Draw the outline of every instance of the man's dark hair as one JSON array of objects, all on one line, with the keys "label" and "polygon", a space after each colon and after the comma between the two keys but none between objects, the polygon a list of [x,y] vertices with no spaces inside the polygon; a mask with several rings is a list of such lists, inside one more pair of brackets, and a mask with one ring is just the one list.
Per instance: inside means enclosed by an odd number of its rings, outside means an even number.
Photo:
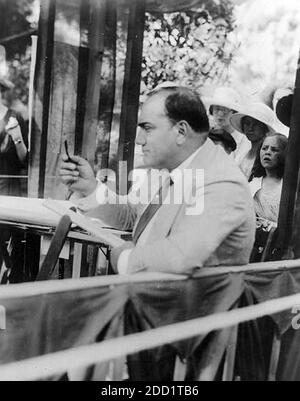
[{"label": "man's dark hair", "polygon": [[198,93],[188,88],[177,86],[179,87],[161,88],[151,92],[150,96],[165,92],[168,94],[165,100],[165,111],[168,118],[175,123],[183,120],[187,122],[196,133],[209,132],[209,121],[205,107]]}]

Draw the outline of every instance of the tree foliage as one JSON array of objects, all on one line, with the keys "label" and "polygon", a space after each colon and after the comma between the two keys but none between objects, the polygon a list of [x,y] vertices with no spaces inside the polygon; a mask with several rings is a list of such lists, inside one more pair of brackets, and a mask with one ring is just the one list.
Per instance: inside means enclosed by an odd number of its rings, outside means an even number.
[{"label": "tree foliage", "polygon": [[[29,31],[33,23],[30,19],[32,15],[32,7],[35,0],[0,0],[0,13],[1,17],[0,32],[0,39],[7,38],[23,32]],[[30,43],[30,36],[25,37],[27,36],[10,41],[6,47],[6,52],[8,60],[14,59],[16,54],[25,54],[27,48]]]},{"label": "tree foliage", "polygon": [[278,0],[253,0],[244,3],[237,8],[238,38],[240,45],[233,64],[230,76],[231,81],[241,92],[245,92],[251,95],[259,94],[264,87],[274,88],[278,86],[294,86],[298,55],[299,51],[299,43],[298,39],[300,34],[300,13],[299,0],[290,0],[286,1]]},{"label": "tree foliage", "polygon": [[228,40],[228,34],[234,30],[233,5],[231,0],[220,1],[216,0],[204,1],[200,8],[184,12],[168,14],[147,14],[144,45],[143,70],[142,77],[144,90],[153,88],[162,81],[177,81],[185,85],[191,85],[195,88],[201,88],[205,82],[226,81],[228,68],[234,55],[235,45]]},{"label": "tree foliage", "polygon": [[[191,85],[196,88],[202,87],[204,83],[226,80],[228,68],[234,55],[234,46],[228,39],[228,34],[234,30],[233,7],[232,0],[203,0],[203,4],[199,8],[178,13],[164,14],[146,14],[143,64],[142,69],[142,92],[151,89],[164,80],[177,81],[184,85]],[[17,40],[13,40],[6,44],[6,49],[11,79],[16,85],[14,96],[26,104],[28,99],[28,89],[30,62],[30,54],[28,46],[30,45],[30,36],[26,36]],[[38,24],[32,17],[32,10],[35,0],[0,0],[0,15],[3,15],[0,27],[0,40],[28,30]],[[124,65],[126,50],[126,39],[123,35],[124,31],[119,29],[117,64]]]}]

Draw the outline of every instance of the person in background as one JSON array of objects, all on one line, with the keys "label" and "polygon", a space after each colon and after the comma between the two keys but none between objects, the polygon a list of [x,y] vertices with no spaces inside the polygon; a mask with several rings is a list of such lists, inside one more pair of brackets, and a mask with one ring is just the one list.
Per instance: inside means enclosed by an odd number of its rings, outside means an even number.
[{"label": "person in background", "polygon": [[19,196],[26,195],[20,178],[16,177],[21,175],[27,166],[28,150],[28,141],[26,124],[20,114],[9,108],[3,103],[3,94],[15,86],[8,80],[6,78],[0,77],[0,195],[15,196]]},{"label": "person in background", "polygon": [[[259,96],[262,102],[269,106],[273,110],[276,115],[276,124],[275,131],[280,133],[288,137],[289,135],[289,121],[281,121],[280,115],[282,114],[281,112],[277,113],[277,105],[282,98],[287,96],[292,93],[292,87],[288,85],[286,86],[284,85],[282,86],[278,83],[275,82],[269,85],[268,85],[260,92]],[[281,103],[279,107],[281,111]]]},{"label": "person in background", "polygon": [[[23,179],[18,177],[24,175],[27,167],[28,150],[27,145],[27,127],[23,119],[20,114],[7,107],[4,103],[3,94],[14,87],[12,83],[4,77],[0,77],[0,196],[27,196],[27,178]],[[24,254],[22,246],[24,234],[6,229],[0,231],[0,273],[3,266],[3,261],[5,261],[5,271],[2,278],[2,283],[14,283],[26,281],[22,267]]]},{"label": "person in background", "polygon": [[268,133],[275,133],[275,126],[276,118],[273,110],[263,103],[255,102],[256,103],[251,103],[246,106],[239,112],[230,116],[230,122],[235,129],[246,136],[251,143],[251,148],[246,154],[240,162],[239,165],[246,178],[249,179],[256,159],[259,158],[259,151],[262,143]]},{"label": "person in background", "polygon": [[285,157],[288,140],[283,134],[276,133],[268,136],[264,140],[260,150],[259,158],[253,167],[249,181],[251,193],[253,197],[256,216],[256,239],[251,258],[252,262],[261,261],[258,257],[262,252],[268,236],[268,234],[272,227],[276,228],[278,219],[281,195],[285,161]]},{"label": "person in background", "polygon": [[232,154],[235,161],[239,164],[243,158],[250,149],[251,145],[248,139],[243,135],[232,127],[229,118],[241,108],[242,102],[240,95],[233,89],[228,87],[220,87],[215,90],[213,97],[209,102],[210,106],[209,111],[212,117],[212,129],[210,130],[209,137],[217,144],[222,145],[228,154]]},{"label": "person in background", "polygon": [[279,210],[279,206],[281,194],[285,160],[285,154],[288,140],[284,135],[277,133],[266,136],[260,150],[260,156],[257,162],[254,166],[249,180],[251,192],[254,199],[255,209],[258,225],[267,228],[277,225]]},{"label": "person in background", "polygon": [[277,117],[281,123],[285,125],[286,127],[290,128],[292,109],[294,96],[292,88],[288,87],[289,88],[280,88],[275,92],[274,97],[274,109],[276,112]]}]

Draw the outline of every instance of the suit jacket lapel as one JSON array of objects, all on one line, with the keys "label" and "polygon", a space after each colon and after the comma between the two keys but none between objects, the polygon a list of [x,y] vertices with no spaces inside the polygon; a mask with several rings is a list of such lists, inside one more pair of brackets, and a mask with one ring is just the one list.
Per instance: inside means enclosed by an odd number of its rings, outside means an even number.
[{"label": "suit jacket lapel", "polygon": [[[163,238],[167,236],[181,208],[185,206],[182,204],[167,204],[161,206],[155,217],[154,223],[149,234],[149,241],[153,241],[159,238]],[[216,150],[216,147],[209,138],[201,148],[198,153],[192,161],[188,168],[199,169],[206,169],[213,158]],[[172,187],[171,191],[174,191],[174,187]]]},{"label": "suit jacket lapel", "polygon": [[162,205],[155,217],[155,220],[149,234],[149,241],[151,242],[159,238],[165,238],[168,234],[175,220],[178,213],[183,206],[182,204],[176,205],[172,204],[170,205]]}]

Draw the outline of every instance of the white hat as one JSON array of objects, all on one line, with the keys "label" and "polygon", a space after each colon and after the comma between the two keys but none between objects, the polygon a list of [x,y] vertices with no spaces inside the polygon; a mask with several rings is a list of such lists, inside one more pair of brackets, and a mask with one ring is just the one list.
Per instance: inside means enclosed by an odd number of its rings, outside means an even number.
[{"label": "white hat", "polygon": [[220,87],[216,89],[212,98],[208,99],[209,109],[209,110],[212,115],[212,112],[211,107],[214,106],[220,106],[225,107],[232,110],[237,111],[241,108],[241,102],[242,104],[241,96],[234,89],[227,87]]},{"label": "white hat", "polygon": [[239,132],[244,133],[242,129],[242,119],[247,116],[249,116],[265,124],[268,128],[270,133],[276,133],[276,119],[275,114],[272,109],[265,104],[261,102],[256,102],[245,105],[240,112],[235,114],[230,117],[230,122],[233,127]]},{"label": "white hat", "polygon": [[274,128],[277,134],[278,133],[285,135],[287,138],[289,135],[289,131],[290,131],[289,127],[286,126],[277,118],[276,117],[275,126]]}]

